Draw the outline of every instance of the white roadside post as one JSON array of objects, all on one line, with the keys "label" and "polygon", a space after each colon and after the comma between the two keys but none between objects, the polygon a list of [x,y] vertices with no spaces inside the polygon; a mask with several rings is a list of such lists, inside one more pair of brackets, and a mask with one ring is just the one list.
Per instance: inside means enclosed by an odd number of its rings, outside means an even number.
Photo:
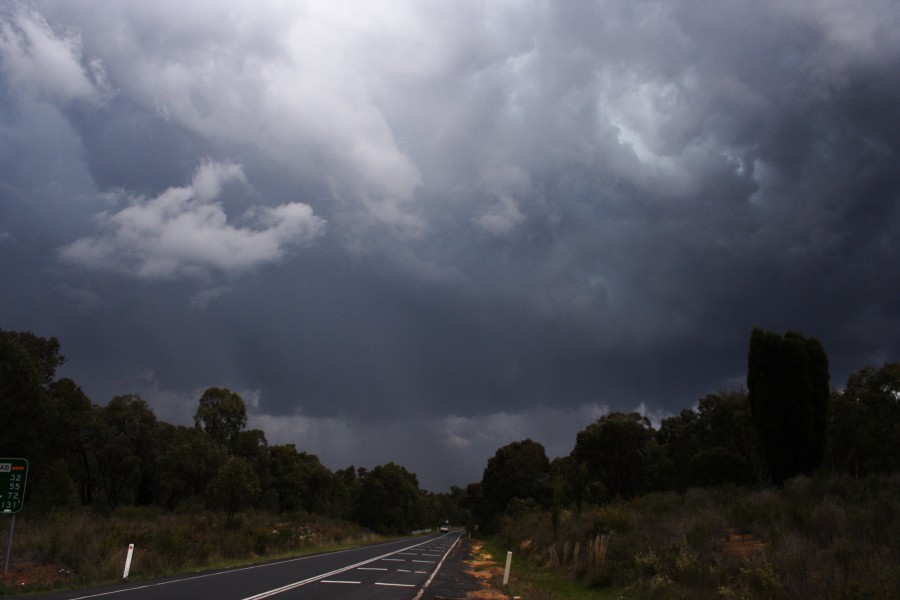
[{"label": "white roadside post", "polygon": [[129,575],[130,569],[134,548],[134,544],[129,544],[126,559],[124,571],[123,575],[123,579],[127,579]]},{"label": "white roadside post", "polygon": [[503,586],[508,585],[510,573],[511,564],[512,556],[512,552],[508,550],[507,554],[505,567],[503,579]]}]

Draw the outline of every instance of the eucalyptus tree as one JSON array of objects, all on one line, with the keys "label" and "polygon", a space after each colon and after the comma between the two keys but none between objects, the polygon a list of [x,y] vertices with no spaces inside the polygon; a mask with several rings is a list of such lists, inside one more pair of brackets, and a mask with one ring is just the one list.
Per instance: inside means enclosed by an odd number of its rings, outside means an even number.
[{"label": "eucalyptus tree", "polygon": [[201,397],[194,418],[195,426],[202,429],[217,443],[224,448],[231,449],[238,435],[247,424],[247,417],[246,408],[242,398],[236,393],[226,388],[211,387],[206,390]]},{"label": "eucalyptus tree", "polygon": [[480,516],[483,525],[489,530],[497,526],[499,517],[514,503],[532,504],[543,507],[550,506],[552,496],[550,463],[543,445],[530,439],[526,439],[508,444],[498,449],[488,461],[483,473],[481,488]]},{"label": "eucalyptus tree", "polygon": [[578,463],[586,464],[591,480],[601,482],[610,498],[620,497],[629,498],[643,491],[647,485],[651,456],[655,454],[655,433],[648,418],[636,412],[629,413],[613,412],[602,417],[578,433],[572,455]]},{"label": "eucalyptus tree", "polygon": [[887,473],[900,471],[900,363],[886,363],[880,368],[866,367],[850,375],[846,387],[841,391],[833,394],[828,433],[828,454],[832,468],[858,476],[874,473]]}]

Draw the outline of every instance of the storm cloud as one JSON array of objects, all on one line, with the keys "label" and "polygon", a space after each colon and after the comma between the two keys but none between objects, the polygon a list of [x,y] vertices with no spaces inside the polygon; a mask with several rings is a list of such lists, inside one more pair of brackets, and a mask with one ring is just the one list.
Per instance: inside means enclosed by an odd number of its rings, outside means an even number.
[{"label": "storm cloud", "polygon": [[900,4],[892,0],[499,2],[423,1],[348,2],[39,0],[0,7],[0,277],[0,327],[59,337],[68,362],[60,374],[74,378],[99,405],[120,393],[140,393],[164,420],[187,424],[205,387],[228,386],[247,400],[252,422],[274,443],[291,442],[336,468],[398,462],[417,472],[423,485],[439,491],[476,480],[496,447],[528,436],[543,443],[552,457],[570,451],[576,432],[608,410],[639,410],[657,420],[691,406],[704,394],[743,385],[750,328],[802,331],[825,344],[836,388],[856,369],[898,359],[900,347]]}]

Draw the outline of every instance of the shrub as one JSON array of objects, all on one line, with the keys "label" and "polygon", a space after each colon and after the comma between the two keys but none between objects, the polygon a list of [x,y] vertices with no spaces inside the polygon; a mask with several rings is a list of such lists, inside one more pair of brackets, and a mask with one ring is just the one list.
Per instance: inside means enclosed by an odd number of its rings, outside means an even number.
[{"label": "shrub", "polygon": [[900,498],[900,475],[856,480],[832,474],[814,477],[799,477],[785,482],[784,489],[743,489],[731,486],[709,489],[692,489],[684,493],[660,493],[582,510],[580,515],[561,510],[555,538],[549,511],[534,511],[504,523],[502,538],[533,561],[583,581],[586,585],[631,588],[640,597],[691,598],[900,598]]}]

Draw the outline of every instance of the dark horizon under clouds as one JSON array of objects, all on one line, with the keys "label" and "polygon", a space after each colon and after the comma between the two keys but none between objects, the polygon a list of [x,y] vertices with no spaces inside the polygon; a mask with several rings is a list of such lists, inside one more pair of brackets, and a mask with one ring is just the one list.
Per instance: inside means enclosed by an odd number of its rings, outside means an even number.
[{"label": "dark horizon under clouds", "polygon": [[545,445],[551,458],[569,453],[578,431],[609,410],[640,410],[658,422],[713,392],[743,386],[750,329],[796,330],[821,339],[830,357],[833,387],[864,366],[899,360],[900,339],[900,4],[892,1],[499,3],[394,1],[377,3],[135,2],[41,0],[0,6],[0,272],[7,292],[0,297],[0,327],[58,337],[68,361],[58,374],[73,378],[98,405],[118,394],[139,393],[164,421],[188,424],[204,388],[223,385],[241,394],[270,443],[294,443],[334,469],[397,462],[416,472],[423,487],[437,491],[479,480],[487,459],[503,444],[529,437]]}]

